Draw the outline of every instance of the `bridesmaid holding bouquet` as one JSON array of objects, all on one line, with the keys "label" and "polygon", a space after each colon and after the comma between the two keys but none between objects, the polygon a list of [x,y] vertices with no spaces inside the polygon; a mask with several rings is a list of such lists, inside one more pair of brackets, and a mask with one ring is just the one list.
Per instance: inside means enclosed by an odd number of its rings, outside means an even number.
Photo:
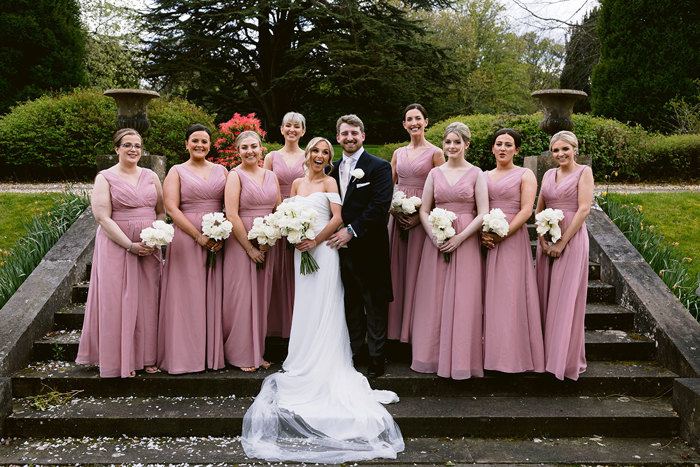
[{"label": "bridesmaid holding bouquet", "polygon": [[[275,260],[272,282],[272,293],[269,306],[267,335],[289,338],[291,326],[294,297],[294,249],[288,247],[287,241],[278,243],[273,247]],[[280,129],[285,141],[284,147],[278,151],[272,151],[265,157],[264,168],[273,172],[277,176],[282,200],[289,198],[293,180],[304,177],[304,168],[305,152],[299,146],[300,139],[305,133],[305,119],[302,114],[294,112],[288,112],[283,118]]]},{"label": "bridesmaid holding bouquet", "polygon": [[484,369],[515,373],[529,371],[544,372],[544,351],[537,285],[530,244],[526,223],[532,213],[537,189],[537,182],[534,174],[528,169],[515,166],[513,160],[521,145],[521,137],[516,131],[506,128],[495,132],[492,149],[498,167],[486,173],[490,209],[502,209],[508,223],[508,231],[504,238],[495,233],[482,233],[482,243],[488,250],[485,268],[484,323]]},{"label": "bridesmaid holding bouquet", "polygon": [[584,324],[588,281],[589,243],[585,220],[590,211],[593,196],[594,182],[591,167],[575,163],[575,157],[578,153],[578,141],[575,135],[568,131],[562,131],[551,137],[550,150],[559,167],[549,170],[544,175],[536,212],[542,212],[546,207],[563,211],[564,217],[559,226],[562,233],[561,238],[554,244],[541,235],[538,243],[536,269],[541,311],[544,322],[545,369],[562,381],[565,377],[576,380],[586,368]]},{"label": "bridesmaid holding bouquet", "polygon": [[[464,379],[483,375],[482,324],[482,264],[478,235],[484,214],[488,213],[488,197],[486,181],[481,170],[465,160],[465,151],[469,144],[470,134],[468,127],[461,122],[449,124],[444,132],[443,149],[448,158],[447,163],[430,171],[424,187],[420,218],[427,235],[422,252],[422,260],[419,268],[413,308],[412,337],[412,370],[423,373],[436,373],[443,378]],[[456,214],[452,225],[456,234],[440,244],[433,234],[429,216],[433,205]]]},{"label": "bridesmaid holding bouquet", "polygon": [[226,240],[223,273],[225,278],[223,298],[223,316],[224,350],[226,362],[238,367],[245,372],[251,372],[260,367],[269,368],[270,364],[263,359],[274,264],[274,252],[266,245],[254,245],[246,236],[252,227],[254,219],[271,213],[281,203],[279,187],[275,173],[258,166],[262,151],[262,143],[258,134],[252,131],[244,131],[236,138],[236,146],[243,162],[228,174],[225,191],[226,216],[233,225],[232,235]]},{"label": "bridesmaid holding bouquet", "polygon": [[[425,231],[420,226],[420,218],[417,210],[413,215],[400,213],[392,208],[390,212],[392,216],[388,225],[391,253],[391,272],[394,301],[389,303],[388,312],[387,338],[404,342],[411,342],[410,336],[414,294],[422,250],[426,237]],[[407,198],[414,197],[422,198],[424,184],[431,169],[445,163],[443,151],[425,139],[425,129],[428,124],[427,112],[421,104],[410,104],[404,110],[403,125],[412,140],[409,144],[396,150],[391,161],[393,180],[397,185],[396,190],[404,193]]]},{"label": "bridesmaid holding bouquet", "polygon": [[172,168],[164,182],[164,194],[167,211],[175,225],[175,235],[167,250],[161,290],[158,337],[158,359],[159,367],[171,374],[198,372],[207,369],[220,369],[224,367],[222,317],[223,267],[211,268],[206,265],[208,253],[220,251],[224,243],[209,238],[201,232],[202,218],[205,214],[222,211],[227,172],[223,166],[206,161],[211,145],[211,133],[207,127],[198,124],[190,127],[185,133],[185,146],[190,155],[189,160]]},{"label": "bridesmaid holding bouquet", "polygon": [[162,266],[160,249],[146,246],[140,239],[140,232],[157,220],[165,220],[165,214],[162,189],[158,176],[152,171],[137,165],[142,153],[142,138],[138,132],[128,127],[116,132],[113,139],[119,163],[96,176],[91,201],[94,216],[99,225],[96,234],[89,289],[83,326],[76,362],[83,364],[98,364],[101,377],[134,377],[135,371],[143,369],[150,373],[156,372],[157,323],[158,297]]}]

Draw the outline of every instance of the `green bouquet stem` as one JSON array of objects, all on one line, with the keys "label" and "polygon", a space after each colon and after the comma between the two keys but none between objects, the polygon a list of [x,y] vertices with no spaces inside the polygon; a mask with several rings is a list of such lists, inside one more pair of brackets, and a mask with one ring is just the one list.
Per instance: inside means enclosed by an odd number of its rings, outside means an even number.
[{"label": "green bouquet stem", "polygon": [[451,258],[451,253],[444,253],[444,259],[446,263],[449,263]]},{"label": "green bouquet stem", "polygon": [[210,268],[210,269],[214,269],[216,265],[216,252],[212,251],[208,251],[207,255],[206,266]]},{"label": "green bouquet stem", "polygon": [[313,257],[308,251],[303,251],[301,253],[300,274],[305,275],[312,274],[318,270],[319,270],[319,265]]}]

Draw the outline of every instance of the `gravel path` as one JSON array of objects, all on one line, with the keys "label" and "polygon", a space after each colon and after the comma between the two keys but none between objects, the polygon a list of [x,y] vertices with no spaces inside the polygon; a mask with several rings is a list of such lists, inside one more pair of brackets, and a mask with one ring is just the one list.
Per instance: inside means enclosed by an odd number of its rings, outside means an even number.
[{"label": "gravel path", "polygon": [[[682,184],[613,184],[597,183],[594,192],[599,193],[603,191],[616,192],[637,193],[660,192],[681,192],[685,191],[694,192],[700,192],[700,185]],[[30,193],[53,192],[60,192],[70,185],[75,190],[86,190],[91,193],[93,183],[89,182],[54,182],[52,183],[0,183],[0,193],[5,192]]]}]

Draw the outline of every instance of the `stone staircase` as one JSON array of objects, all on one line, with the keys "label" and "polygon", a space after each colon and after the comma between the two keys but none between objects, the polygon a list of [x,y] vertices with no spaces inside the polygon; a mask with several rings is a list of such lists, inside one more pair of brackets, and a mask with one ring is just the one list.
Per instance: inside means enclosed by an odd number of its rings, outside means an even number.
[{"label": "stone staircase", "polygon": [[[410,348],[402,344],[391,344],[387,374],[372,381],[373,388],[397,391],[402,402],[387,407],[403,431],[407,448],[397,459],[369,462],[385,464],[458,464],[471,463],[538,464],[698,465],[700,456],[679,437],[679,418],[672,408],[671,393],[675,374],[655,362],[656,342],[634,331],[634,314],[615,304],[615,287],[600,281],[600,265],[590,262],[586,330],[587,371],[576,381],[559,381],[549,374],[504,374],[488,371],[484,377],[458,382],[409,370]],[[156,463],[225,464],[256,463],[243,454],[238,438],[243,416],[265,376],[279,369],[285,346],[281,340],[269,339],[268,355],[278,362],[270,370],[249,374],[234,368],[182,375],[140,373],[134,378],[100,378],[96,367],[73,364],[77,351],[88,283],[80,283],[73,287],[73,306],[55,312],[54,330],[34,344],[34,361],[12,377],[13,411],[6,423],[8,436],[0,447],[0,464],[73,464]],[[75,392],[69,402],[39,410],[32,404],[38,394]]]}]

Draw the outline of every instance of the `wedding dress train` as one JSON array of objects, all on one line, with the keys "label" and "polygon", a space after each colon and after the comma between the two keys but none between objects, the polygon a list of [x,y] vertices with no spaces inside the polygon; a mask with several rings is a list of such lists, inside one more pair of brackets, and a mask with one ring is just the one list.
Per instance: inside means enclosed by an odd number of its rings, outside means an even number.
[{"label": "wedding dress train", "polygon": [[[248,457],[277,461],[333,463],[381,458],[394,458],[405,448],[401,432],[391,416],[381,404],[398,402],[398,396],[390,391],[372,390],[366,378],[353,368],[347,325],[345,321],[343,292],[337,251],[328,247],[324,243],[310,251],[320,268],[314,274],[299,275],[300,252],[295,250],[295,298],[288,357],[283,364],[283,370],[265,378],[261,390],[243,420],[242,445]],[[318,234],[331,218],[330,203],[341,204],[338,194],[317,192],[305,197],[298,196],[294,198],[319,212],[314,229]]]}]

